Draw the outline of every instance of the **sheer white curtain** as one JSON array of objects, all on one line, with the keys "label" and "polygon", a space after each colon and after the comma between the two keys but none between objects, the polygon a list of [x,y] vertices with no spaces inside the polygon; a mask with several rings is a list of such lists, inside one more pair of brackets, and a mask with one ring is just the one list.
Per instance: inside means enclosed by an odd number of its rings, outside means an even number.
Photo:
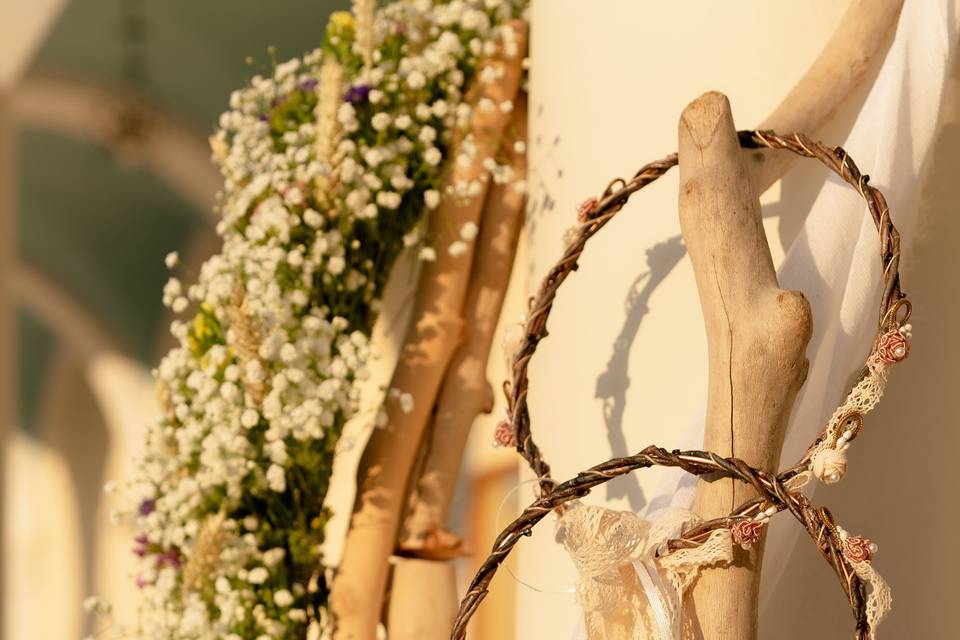
[{"label": "sheer white curtain", "polygon": [[[531,289],[558,254],[559,235],[573,220],[573,206],[612,178],[675,149],[677,117],[685,103],[709,88],[728,93],[740,128],[752,127],[768,113],[812,61],[846,8],[846,3],[812,2],[801,6],[750,1],[733,6],[698,1],[672,7],[612,0],[589,4],[539,0],[533,8],[531,163],[534,171],[528,275]],[[581,268],[560,293],[551,322],[551,335],[532,366],[530,401],[534,433],[560,478],[608,457],[633,451],[653,442],[669,448],[701,445],[706,375],[705,340],[692,274],[677,236],[675,176],[639,194],[615,222],[588,246]],[[811,372],[794,410],[782,460],[794,461],[841,400],[870,347],[877,316],[880,277],[877,236],[861,199],[849,188],[802,160],[786,182],[766,195],[766,226],[783,287],[803,290],[814,310],[814,334],[808,350]],[[946,81],[957,39],[959,1],[953,0],[906,0],[892,45],[871,79],[874,83],[852,99],[822,138],[827,143],[841,143],[887,197],[896,223],[908,240],[917,226],[922,175],[929,162]],[[689,506],[695,484],[680,474],[664,471],[624,480],[587,498],[594,503],[649,512],[667,504]],[[518,638],[567,637],[578,615],[571,596],[519,590]],[[536,544],[521,549],[518,572],[547,591],[559,591],[573,583],[573,574],[544,531]],[[771,531],[766,557],[784,557],[796,541],[797,527],[775,525]],[[770,594],[785,562],[766,562],[763,591]],[[868,464],[854,458],[852,473],[869,473]]]}]

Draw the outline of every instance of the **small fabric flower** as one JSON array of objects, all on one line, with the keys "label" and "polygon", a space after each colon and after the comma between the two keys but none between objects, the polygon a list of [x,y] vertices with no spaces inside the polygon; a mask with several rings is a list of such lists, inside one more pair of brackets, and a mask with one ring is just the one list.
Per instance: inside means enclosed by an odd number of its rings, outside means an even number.
[{"label": "small fabric flower", "polygon": [[838,482],[844,477],[847,467],[847,457],[845,451],[831,448],[819,451],[813,457],[811,461],[811,469],[815,476],[822,482],[828,484],[832,484]]},{"label": "small fabric flower", "polygon": [[877,343],[876,352],[882,361],[892,364],[902,361],[909,355],[909,342],[906,336],[899,330],[891,330],[880,336]]},{"label": "small fabric flower", "polygon": [[764,527],[764,523],[759,521],[749,520],[740,520],[730,528],[735,543],[746,549],[759,541],[762,535]]},{"label": "small fabric flower", "polygon": [[577,209],[577,218],[580,223],[584,223],[591,219],[597,208],[599,203],[598,198],[592,197],[581,202]]},{"label": "small fabric flower", "polygon": [[868,539],[861,536],[847,536],[844,540],[843,554],[852,562],[859,562],[870,561],[877,550],[877,545],[873,543]]},{"label": "small fabric flower", "polygon": [[516,437],[512,426],[506,421],[501,421],[497,426],[494,432],[494,440],[495,446],[510,447],[515,447],[517,443]]}]

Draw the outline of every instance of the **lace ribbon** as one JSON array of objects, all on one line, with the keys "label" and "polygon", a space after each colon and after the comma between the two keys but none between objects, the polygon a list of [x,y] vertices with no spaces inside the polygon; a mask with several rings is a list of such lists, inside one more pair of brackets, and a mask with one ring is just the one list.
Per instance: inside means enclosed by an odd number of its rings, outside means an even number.
[{"label": "lace ribbon", "polygon": [[870,561],[855,561],[850,563],[856,574],[869,588],[866,605],[867,620],[871,629],[876,630],[884,618],[892,608],[892,594],[888,585],[875,569]]},{"label": "lace ribbon", "polygon": [[555,538],[570,554],[580,577],[577,589],[578,600],[583,608],[587,640],[674,640],[680,638],[683,596],[704,566],[730,564],[733,559],[733,543],[729,529],[715,530],[701,546],[676,551],[658,558],[657,553],[669,539],[676,537],[686,526],[698,524],[699,518],[688,510],[672,509],[663,511],[652,520],[646,520],[631,512],[606,509],[576,502],[557,521]]}]

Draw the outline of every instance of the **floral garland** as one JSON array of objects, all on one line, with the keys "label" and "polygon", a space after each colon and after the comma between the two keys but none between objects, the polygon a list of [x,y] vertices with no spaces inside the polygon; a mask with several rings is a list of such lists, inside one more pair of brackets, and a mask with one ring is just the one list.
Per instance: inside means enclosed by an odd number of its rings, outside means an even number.
[{"label": "floral garland", "polygon": [[[192,320],[175,320],[171,331],[179,342],[155,371],[163,412],[150,429],[139,476],[128,486],[129,511],[139,531],[135,552],[140,556],[138,583],[142,596],[137,637],[162,639],[317,638],[327,634],[328,584],[319,551],[330,514],[323,506],[337,442],[345,423],[358,412],[359,383],[367,377],[369,340],[390,268],[404,248],[419,245],[422,260],[434,259],[436,250],[423,244],[424,221],[444,197],[469,197],[479,191],[479,182],[452,185],[441,195],[446,160],[454,138],[469,162],[472,145],[463,130],[474,108],[512,109],[512,104],[469,104],[465,89],[472,81],[492,81],[475,73],[482,58],[516,46],[505,24],[525,11],[525,0],[402,0],[377,10],[375,0],[355,0],[352,13],[334,13],[318,50],[275,66],[272,77],[255,76],[248,87],[233,93],[210,144],[225,181],[218,227],[223,249],[204,264],[195,283],[187,287],[173,277],[163,290],[164,303],[180,314],[195,305]],[[455,256],[462,252],[477,230],[464,228],[460,240],[445,249]],[[510,182],[509,168],[495,163],[487,168],[495,181]]]}]

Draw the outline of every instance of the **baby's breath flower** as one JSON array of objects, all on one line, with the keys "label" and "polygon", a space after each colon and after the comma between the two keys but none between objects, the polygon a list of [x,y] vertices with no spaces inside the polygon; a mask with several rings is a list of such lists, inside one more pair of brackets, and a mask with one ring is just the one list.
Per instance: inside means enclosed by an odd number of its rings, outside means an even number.
[{"label": "baby's breath flower", "polygon": [[378,131],[384,131],[391,125],[391,118],[389,114],[381,112],[374,115],[371,121],[373,128]]},{"label": "baby's breath flower", "polygon": [[286,490],[286,475],[283,468],[279,465],[275,464],[271,464],[267,470],[266,477],[269,487],[272,491],[280,493]]},{"label": "baby's breath flower", "polygon": [[426,83],[426,78],[422,72],[418,71],[412,71],[407,77],[406,81],[407,85],[410,89],[417,90],[422,89]]},{"label": "baby's breath flower", "polygon": [[407,414],[411,413],[414,407],[414,399],[412,394],[404,392],[399,397],[399,401],[402,412]]},{"label": "baby's breath flower", "polygon": [[428,165],[433,166],[437,166],[442,159],[442,155],[439,149],[435,147],[430,147],[424,152],[423,156],[424,160]]},{"label": "baby's breath flower", "polygon": [[264,567],[257,567],[247,572],[247,581],[252,584],[257,585],[264,584],[269,578],[269,571]]},{"label": "baby's breath flower", "polygon": [[281,608],[288,608],[295,602],[293,595],[287,589],[282,589],[274,592],[274,603]]},{"label": "baby's breath flower", "polygon": [[474,221],[469,221],[462,226],[460,231],[460,235],[463,240],[467,241],[471,241],[476,238],[479,230],[478,226]]},{"label": "baby's breath flower", "polygon": [[426,144],[430,144],[435,141],[436,137],[436,130],[431,126],[423,126],[420,130],[418,137],[422,142]]},{"label": "baby's breath flower", "polygon": [[[177,344],[155,369],[161,414],[150,427],[140,471],[124,492],[131,506],[110,514],[137,522],[138,585],[143,596],[140,640],[320,639],[330,632],[326,610],[308,593],[326,518],[323,507],[333,455],[344,424],[360,414],[360,383],[368,377],[369,339],[379,309],[390,259],[411,246],[423,261],[437,260],[437,249],[423,245],[426,216],[441,205],[441,193],[471,198],[490,181],[511,182],[512,168],[485,161],[482,176],[450,184],[444,166],[475,162],[479,147],[469,135],[460,140],[458,157],[445,157],[456,127],[466,127],[473,112],[464,99],[466,84],[499,79],[499,70],[479,71],[479,56],[496,48],[503,22],[522,16],[526,0],[414,0],[377,6],[376,0],[355,0],[354,11],[331,14],[323,47],[252,78],[246,88],[234,91],[210,143],[225,182],[218,206],[222,250],[207,260],[189,286],[172,277],[163,288],[163,303],[181,316],[170,325]],[[479,229],[467,223],[446,251],[453,256],[466,254]],[[392,390],[390,397],[403,412],[415,409],[412,394]],[[382,409],[368,419],[381,428],[388,417]],[[175,251],[164,259],[168,269],[180,264]],[[290,515],[308,528],[290,529]],[[483,106],[509,110],[500,99]],[[296,503],[291,496],[311,496]]]},{"label": "baby's breath flower", "polygon": [[467,252],[468,248],[467,244],[461,240],[457,240],[449,245],[448,250],[449,255],[456,257],[464,254]]}]

